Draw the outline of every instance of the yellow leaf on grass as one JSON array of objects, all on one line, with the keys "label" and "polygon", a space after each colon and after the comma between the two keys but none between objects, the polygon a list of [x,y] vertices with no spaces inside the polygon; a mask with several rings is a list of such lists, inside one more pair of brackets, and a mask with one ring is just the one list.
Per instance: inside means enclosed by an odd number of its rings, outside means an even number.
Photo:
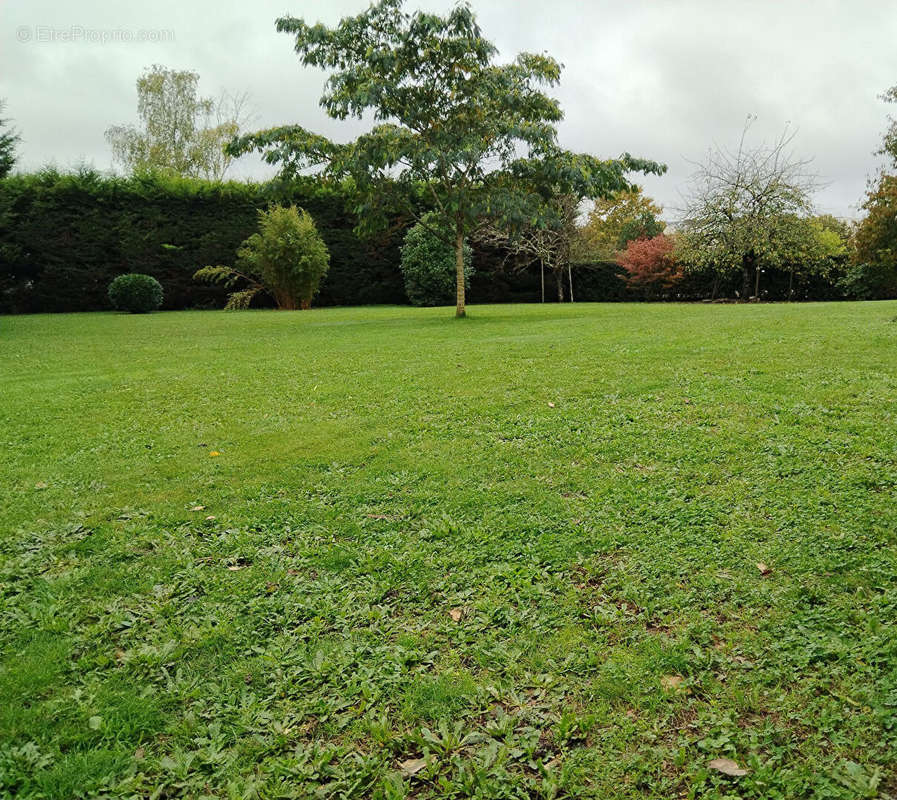
[{"label": "yellow leaf on grass", "polygon": [[454,622],[459,622],[463,615],[463,612],[461,608],[453,608],[449,611],[449,615]]},{"label": "yellow leaf on grass", "polygon": [[210,457],[215,457],[220,456],[220,452],[218,451],[211,451],[209,454]]}]

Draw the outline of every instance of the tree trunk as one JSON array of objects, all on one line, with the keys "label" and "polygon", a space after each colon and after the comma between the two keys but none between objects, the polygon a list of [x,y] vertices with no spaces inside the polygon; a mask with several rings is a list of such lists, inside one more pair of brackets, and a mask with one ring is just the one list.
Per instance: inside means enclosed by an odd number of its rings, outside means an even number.
[{"label": "tree trunk", "polygon": [[456,317],[466,317],[465,298],[464,246],[464,234],[461,220],[458,219],[456,225],[456,241],[455,245],[456,257],[456,296],[457,300],[456,313]]},{"label": "tree trunk", "polygon": [[298,307],[296,298],[290,291],[279,290],[272,291],[275,301],[276,308],[279,310],[296,310]]},{"label": "tree trunk", "polygon": [[563,303],[565,299],[564,297],[563,270],[555,270],[554,275],[555,273],[557,287],[558,299],[558,303]]},{"label": "tree trunk", "polygon": [[567,271],[568,271],[569,290],[569,294],[570,302],[573,303],[574,301],[573,287],[572,278],[572,265],[568,263]]},{"label": "tree trunk", "polygon": [[759,286],[760,270],[759,265],[755,265],[755,277],[754,298],[759,299]]},{"label": "tree trunk", "polygon": [[793,266],[790,272],[789,283],[788,297],[789,301],[793,300],[793,293],[794,271]]},{"label": "tree trunk", "polygon": [[754,252],[753,251],[743,254],[742,261],[743,282],[742,289],[743,300],[748,300],[751,295],[751,271],[756,268]]},{"label": "tree trunk", "polygon": [[545,301],[545,274],[544,263],[540,262],[541,284],[541,302],[544,303]]}]

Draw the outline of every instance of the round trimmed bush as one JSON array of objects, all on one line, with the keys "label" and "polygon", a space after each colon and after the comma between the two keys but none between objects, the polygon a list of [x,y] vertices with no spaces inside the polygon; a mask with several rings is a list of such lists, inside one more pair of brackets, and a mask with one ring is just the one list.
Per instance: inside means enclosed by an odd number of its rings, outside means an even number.
[{"label": "round trimmed bush", "polygon": [[[451,242],[455,235],[436,214],[430,213],[408,231],[401,249],[401,269],[404,279],[406,293],[412,305],[421,306],[451,305],[456,295],[456,254]],[[465,284],[469,289],[469,279],[473,272],[471,247],[464,243]],[[438,236],[433,231],[437,231],[442,235]]]},{"label": "round trimmed bush", "polygon": [[163,299],[163,289],[159,282],[151,276],[144,274],[125,274],[117,277],[109,284],[108,295],[113,307],[118,310],[133,313],[148,313],[156,310],[161,306]]}]

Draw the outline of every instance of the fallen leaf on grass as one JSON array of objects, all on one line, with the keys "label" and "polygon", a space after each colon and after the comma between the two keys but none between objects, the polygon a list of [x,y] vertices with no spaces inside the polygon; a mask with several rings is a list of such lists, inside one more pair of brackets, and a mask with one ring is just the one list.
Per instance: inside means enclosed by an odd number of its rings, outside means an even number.
[{"label": "fallen leaf on grass", "polygon": [[210,457],[216,457],[220,456],[220,452],[218,451],[211,451],[209,454]]},{"label": "fallen leaf on grass", "polygon": [[456,622],[460,621],[463,615],[463,612],[461,608],[452,608],[448,613],[452,620]]},{"label": "fallen leaf on grass", "polygon": [[48,484],[45,482],[39,482],[35,484],[34,488],[38,490],[42,490],[48,488]]},{"label": "fallen leaf on grass", "polygon": [[205,510],[205,506],[199,505],[190,508],[191,512],[198,512],[204,510]]},{"label": "fallen leaf on grass", "polygon": [[206,521],[213,521],[217,518],[215,516],[211,515],[210,515],[205,518]]},{"label": "fallen leaf on grass", "polygon": [[757,562],[756,567],[762,576],[765,576],[771,573],[771,568],[766,564],[762,562]]},{"label": "fallen leaf on grass", "polygon": [[145,749],[142,747],[140,747],[135,750],[134,757],[137,760],[143,760],[145,755]]},{"label": "fallen leaf on grass", "polygon": [[660,683],[663,688],[670,691],[675,691],[681,689],[684,683],[684,678],[680,675],[665,675],[660,678]]},{"label": "fallen leaf on grass", "polygon": [[723,774],[730,776],[743,776],[748,774],[748,770],[742,768],[733,760],[726,758],[718,758],[709,762],[709,767]]},{"label": "fallen leaf on grass", "polygon": [[550,401],[549,400],[548,405],[551,408],[555,408],[555,403],[554,403]]},{"label": "fallen leaf on grass", "polygon": [[427,759],[423,758],[417,759],[409,759],[401,762],[399,766],[404,775],[409,776],[415,775],[427,766]]},{"label": "fallen leaf on grass", "polygon": [[231,565],[226,568],[230,571],[237,571],[242,569],[246,566],[244,565]]}]

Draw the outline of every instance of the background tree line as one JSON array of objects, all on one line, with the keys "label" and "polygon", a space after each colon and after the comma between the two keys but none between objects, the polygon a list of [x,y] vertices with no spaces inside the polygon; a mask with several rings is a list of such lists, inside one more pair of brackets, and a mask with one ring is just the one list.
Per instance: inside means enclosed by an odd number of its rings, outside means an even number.
[{"label": "background tree line", "polygon": [[[862,220],[854,225],[813,211],[812,196],[817,184],[808,161],[793,155],[794,135],[787,130],[772,144],[750,142],[750,118],[736,150],[712,149],[698,163],[683,208],[668,214],[626,176],[632,172],[663,172],[664,166],[627,155],[605,161],[557,147],[558,104],[539,89],[557,83],[561,67],[547,55],[521,54],[507,66],[494,63],[495,49],[483,36],[470,9],[460,6],[446,17],[403,11],[401,0],[383,0],[330,30],[287,16],[276,27],[292,36],[303,63],[334,70],[321,103],[338,120],[372,111],[381,124],[351,144],[336,144],[292,124],[246,135],[248,96],[223,92],[217,100],[199,95],[197,73],[153,66],[137,79],[138,125],[113,125],[106,132],[116,160],[129,177],[104,177],[91,170],[11,175],[20,134],[0,118],[0,310],[82,310],[106,307],[105,284],[120,271],[142,271],[166,283],[166,308],[203,307],[220,303],[222,290],[195,285],[189,276],[208,264],[232,263],[236,246],[250,234],[258,211],[275,203],[302,206],[320,230],[333,259],[317,302],[332,304],[399,302],[444,303],[452,279],[460,316],[468,290],[478,302],[556,301],[886,298],[897,297],[897,121],[890,120],[880,152],[888,163],[871,181]],[[280,168],[279,180],[263,184],[223,182],[232,160],[252,149]],[[400,249],[406,237],[420,253],[449,248],[454,257],[418,259],[416,279],[400,273]],[[352,42],[374,31],[369,48],[358,50]],[[897,101],[897,86],[882,98]],[[451,278],[434,272],[451,268]]]}]

